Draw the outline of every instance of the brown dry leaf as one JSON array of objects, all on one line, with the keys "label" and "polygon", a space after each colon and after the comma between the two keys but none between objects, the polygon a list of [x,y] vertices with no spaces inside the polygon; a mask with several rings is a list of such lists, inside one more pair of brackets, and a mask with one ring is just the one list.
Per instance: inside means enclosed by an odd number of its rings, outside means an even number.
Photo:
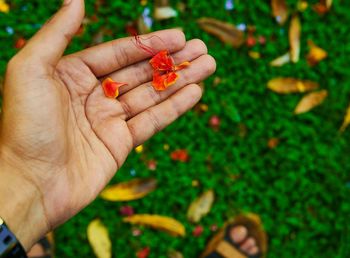
[{"label": "brown dry leaf", "polygon": [[101,220],[97,219],[96,219],[89,223],[87,230],[87,234],[88,240],[97,258],[111,258],[112,256],[112,247],[107,228],[102,224]]},{"label": "brown dry leaf", "polygon": [[209,190],[203,193],[203,194],[193,201],[189,207],[187,214],[187,217],[190,222],[197,223],[201,220],[202,217],[209,213],[210,210],[214,201],[214,194],[213,190]]},{"label": "brown dry leaf", "polygon": [[127,201],[134,200],[142,198],[148,194],[156,189],[157,183],[156,179],[151,178],[149,179],[134,179],[130,181],[120,183],[115,185],[109,186],[103,190],[99,197],[109,201]]},{"label": "brown dry leaf", "polygon": [[271,90],[275,92],[280,94],[301,93],[310,91],[318,88],[319,84],[318,83],[306,80],[302,80],[293,78],[285,78],[279,77],[281,78],[275,78],[269,81],[267,87]]},{"label": "brown dry leaf", "polygon": [[176,236],[184,236],[186,235],[185,228],[181,223],[176,220],[172,218],[158,215],[140,214],[139,215],[135,215],[124,218],[123,221],[126,222],[133,224],[149,226],[155,229],[157,229],[168,232],[170,234]]},{"label": "brown dry leaf", "polygon": [[327,90],[320,90],[322,91],[314,92],[310,93],[304,96],[300,101],[294,111],[294,114],[301,114],[309,111],[315,107],[323,103],[323,102],[328,95],[328,94]]},{"label": "brown dry leaf", "polygon": [[300,53],[300,43],[301,29],[301,25],[299,17],[296,15],[294,15],[291,21],[289,32],[290,53],[290,58],[293,63],[297,63],[299,61]]},{"label": "brown dry leaf", "polygon": [[333,1],[331,0],[320,0],[319,3],[315,4],[313,7],[313,8],[318,14],[322,15],[328,12],[331,8]]},{"label": "brown dry leaf", "polygon": [[275,67],[279,67],[290,62],[290,54],[288,51],[287,53],[277,58],[270,62],[270,65]]},{"label": "brown dry leaf", "polygon": [[289,13],[288,11],[288,7],[286,1],[287,0],[271,0],[272,13],[276,20],[280,25],[282,25],[287,21]]},{"label": "brown dry leaf", "polygon": [[343,124],[342,125],[340,129],[340,132],[344,132],[346,129],[350,124],[350,104],[348,108],[349,109],[347,109]]},{"label": "brown dry leaf", "polygon": [[241,32],[243,31],[237,29],[233,24],[227,23],[211,18],[202,18],[198,20],[198,22],[199,26],[206,32],[215,36],[225,43],[229,44],[236,48],[240,47],[244,42],[244,32]]},{"label": "brown dry leaf", "polygon": [[327,57],[328,53],[324,50],[316,45],[310,40],[309,39],[308,44],[310,48],[309,54],[307,55],[307,59],[308,63],[310,66],[314,66]]}]

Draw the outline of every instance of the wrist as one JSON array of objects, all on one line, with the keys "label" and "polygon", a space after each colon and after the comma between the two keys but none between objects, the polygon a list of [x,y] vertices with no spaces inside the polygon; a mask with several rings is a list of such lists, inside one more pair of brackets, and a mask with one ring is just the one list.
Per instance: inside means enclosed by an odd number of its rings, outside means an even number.
[{"label": "wrist", "polygon": [[11,166],[5,162],[0,157],[0,216],[5,222],[24,248],[27,250],[48,231],[48,227],[39,189],[28,179],[26,179],[20,169]]}]

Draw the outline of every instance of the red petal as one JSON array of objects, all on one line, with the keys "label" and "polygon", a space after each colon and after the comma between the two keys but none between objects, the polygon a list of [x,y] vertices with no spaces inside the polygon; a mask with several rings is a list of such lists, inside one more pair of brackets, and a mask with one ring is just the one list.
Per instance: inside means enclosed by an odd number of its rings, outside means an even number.
[{"label": "red petal", "polygon": [[114,81],[110,78],[107,78],[102,82],[102,86],[106,97],[113,98],[114,98],[118,97],[119,93],[119,88],[122,86],[127,85],[127,83],[119,83]]},{"label": "red petal", "polygon": [[166,77],[167,77],[164,83],[166,88],[167,87],[168,87],[172,85],[176,82],[179,77],[175,72],[170,72],[172,73],[168,73]]},{"label": "red petal", "polygon": [[165,85],[166,75],[162,75],[159,71],[154,71],[153,76],[153,80],[152,84],[155,89],[159,91],[165,90],[166,89]]},{"label": "red petal", "polygon": [[174,63],[167,50],[162,50],[153,57],[150,61],[150,63],[155,70],[166,71],[172,71],[174,67]]},{"label": "red petal", "polygon": [[184,62],[174,68],[176,69],[174,70],[178,71],[183,69],[189,66],[190,66],[190,62],[186,61],[187,62]]}]

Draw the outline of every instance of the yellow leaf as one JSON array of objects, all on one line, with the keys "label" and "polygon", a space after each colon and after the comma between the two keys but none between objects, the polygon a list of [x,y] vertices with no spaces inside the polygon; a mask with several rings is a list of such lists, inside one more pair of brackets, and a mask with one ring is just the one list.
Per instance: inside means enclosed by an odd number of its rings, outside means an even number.
[{"label": "yellow leaf", "polygon": [[285,0],[271,0],[272,13],[276,20],[280,25],[282,25],[287,21],[288,17],[288,9],[287,4]]},{"label": "yellow leaf", "polygon": [[187,217],[190,222],[197,223],[201,220],[202,217],[209,213],[210,210],[214,201],[214,191],[210,190],[204,193],[192,202],[189,208],[187,213]]},{"label": "yellow leaf", "polygon": [[10,7],[4,0],[0,0],[0,12],[7,13],[10,11]]},{"label": "yellow leaf", "polygon": [[277,58],[270,62],[271,67],[272,66],[279,67],[284,65],[285,64],[290,62],[290,54],[288,51],[287,53]]},{"label": "yellow leaf", "polygon": [[112,201],[127,201],[134,200],[142,198],[148,194],[156,189],[157,181],[152,178],[148,179],[135,179],[127,182],[123,182],[115,185],[109,186],[101,192],[100,197],[105,200]]},{"label": "yellow leaf", "polygon": [[88,239],[91,246],[97,258],[111,258],[112,256],[112,247],[107,228],[105,227],[99,219],[95,219],[88,225],[87,232]]},{"label": "yellow leaf", "polygon": [[232,24],[221,21],[211,18],[202,18],[198,20],[198,22],[199,26],[206,32],[215,36],[225,43],[229,44],[236,48],[240,47],[244,42],[244,33],[240,30],[239,30]]},{"label": "yellow leaf", "polygon": [[280,94],[301,93],[310,91],[318,88],[320,84],[311,81],[292,78],[284,78],[280,77],[282,78],[277,78],[273,79],[268,82],[268,88],[273,91]]},{"label": "yellow leaf", "polygon": [[123,221],[126,222],[133,224],[143,225],[147,226],[164,231],[165,231],[175,236],[185,236],[186,232],[185,233],[185,228],[181,223],[176,220],[172,218],[158,215],[140,214],[139,215],[135,215],[124,218]]},{"label": "yellow leaf", "polygon": [[350,124],[350,104],[348,108],[349,109],[347,109],[343,124],[342,125],[340,129],[340,132],[344,132],[346,129]]},{"label": "yellow leaf", "polygon": [[299,61],[300,53],[300,42],[301,28],[301,24],[298,16],[296,15],[294,15],[291,21],[289,32],[290,53],[291,62],[296,63]]},{"label": "yellow leaf", "polygon": [[295,114],[301,114],[309,111],[315,107],[323,103],[323,102],[328,95],[328,92],[325,90],[320,90],[322,91],[314,92],[310,93],[304,96],[298,104],[294,111]]},{"label": "yellow leaf", "polygon": [[308,44],[310,48],[309,54],[307,55],[307,59],[308,63],[310,66],[314,66],[327,57],[327,52],[321,48],[317,46],[310,40],[309,39]]}]

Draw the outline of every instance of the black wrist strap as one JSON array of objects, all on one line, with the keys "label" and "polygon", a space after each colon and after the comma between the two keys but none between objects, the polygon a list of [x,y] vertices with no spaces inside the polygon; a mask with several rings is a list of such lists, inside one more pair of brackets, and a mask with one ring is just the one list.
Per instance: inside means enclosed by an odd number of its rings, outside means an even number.
[{"label": "black wrist strap", "polygon": [[26,252],[19,242],[15,236],[9,229],[2,219],[0,217],[0,258],[27,258]]}]

